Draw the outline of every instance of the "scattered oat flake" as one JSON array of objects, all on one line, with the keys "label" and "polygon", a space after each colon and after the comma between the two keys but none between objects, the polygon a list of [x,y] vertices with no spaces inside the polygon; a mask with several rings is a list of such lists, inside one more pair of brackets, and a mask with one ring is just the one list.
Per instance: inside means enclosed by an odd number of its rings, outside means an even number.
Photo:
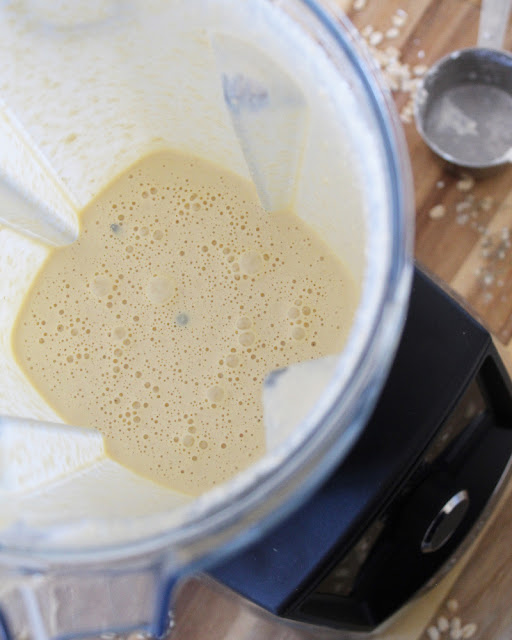
[{"label": "scattered oat flake", "polygon": [[428,69],[427,65],[421,64],[419,65],[415,65],[413,68],[413,72],[417,77],[422,76],[426,73]]},{"label": "scattered oat flake", "polygon": [[367,0],[354,0],[353,5],[353,9],[357,11],[363,10],[366,6],[367,4]]},{"label": "scattered oat flake", "polygon": [[473,178],[470,176],[464,176],[458,181],[456,185],[458,190],[463,192],[467,192],[471,190],[474,186],[475,182]]},{"label": "scattered oat flake", "polygon": [[440,616],[437,621],[437,627],[439,631],[444,632],[446,631],[450,628],[450,624],[448,620],[445,616]]},{"label": "scattered oat flake", "polygon": [[374,46],[378,46],[382,41],[384,37],[381,31],[375,31],[370,35],[369,40],[370,45]]},{"label": "scattered oat flake", "polygon": [[423,50],[419,50],[417,54],[417,56],[419,59],[423,59],[425,56],[425,51]]},{"label": "scattered oat flake", "polygon": [[432,207],[429,212],[429,217],[434,220],[440,219],[444,217],[446,210],[445,206],[441,204],[439,204]]},{"label": "scattered oat flake", "polygon": [[457,600],[455,599],[451,599],[447,601],[447,606],[448,610],[452,613],[456,613],[457,612],[459,608],[459,604]]},{"label": "scattered oat flake", "polygon": [[441,636],[439,631],[436,626],[431,626],[427,629],[427,633],[429,640],[440,640]]},{"label": "scattered oat flake", "polygon": [[407,20],[408,14],[404,10],[400,9],[392,16],[392,24],[396,27],[400,27],[404,26]]},{"label": "scattered oat flake", "polygon": [[411,102],[409,102],[404,106],[403,111],[403,113],[407,113],[409,115],[413,115],[413,106]]},{"label": "scattered oat flake", "polygon": [[459,630],[463,627],[462,626],[461,618],[456,616],[457,617],[452,618],[450,626],[452,631],[455,630]]},{"label": "scattered oat flake", "polygon": [[391,39],[393,39],[399,36],[400,32],[398,28],[394,27],[390,27],[386,32],[386,38]]},{"label": "scattered oat flake", "polygon": [[486,212],[490,211],[493,205],[493,198],[489,196],[485,196],[487,197],[482,198],[479,203],[479,208]]},{"label": "scattered oat flake", "polygon": [[400,51],[396,46],[390,45],[385,48],[385,53],[390,61],[397,61],[400,55]]},{"label": "scattered oat flake", "polygon": [[400,114],[401,121],[408,124],[413,122],[413,112],[409,105],[406,105],[402,110]]},{"label": "scattered oat flake", "polygon": [[445,182],[441,180],[439,180],[438,182],[437,180],[436,187],[439,189],[441,189],[445,187]]},{"label": "scattered oat flake", "polygon": [[[371,54],[376,64],[382,72],[385,81],[389,89],[393,92],[400,92],[408,95],[408,99],[400,113],[401,121],[406,124],[413,123],[414,107],[414,99],[422,83],[421,76],[415,75],[409,64],[402,62],[400,50],[395,46],[390,45],[379,47],[386,38],[394,37],[400,33],[397,28],[397,23],[402,24],[408,17],[404,10],[399,9],[393,17],[394,31],[393,26],[384,33],[374,29],[373,25],[367,24],[361,30],[361,35],[366,40]],[[417,65],[419,71],[423,65]]]},{"label": "scattered oat flake", "polygon": [[465,200],[461,201],[456,204],[455,209],[457,213],[460,213],[469,209],[471,209],[471,203]]}]

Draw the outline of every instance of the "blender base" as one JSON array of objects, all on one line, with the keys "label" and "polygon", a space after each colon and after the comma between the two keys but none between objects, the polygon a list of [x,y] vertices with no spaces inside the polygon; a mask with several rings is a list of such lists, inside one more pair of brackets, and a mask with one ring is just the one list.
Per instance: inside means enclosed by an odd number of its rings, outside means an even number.
[{"label": "blender base", "polygon": [[402,338],[389,377],[371,418],[355,446],[333,474],[314,495],[291,516],[257,542],[210,571],[214,578],[275,615],[306,623],[360,631],[373,630],[442,573],[448,571],[479,530],[507,472],[512,452],[512,385],[487,331],[433,280],[416,267],[408,315]]}]

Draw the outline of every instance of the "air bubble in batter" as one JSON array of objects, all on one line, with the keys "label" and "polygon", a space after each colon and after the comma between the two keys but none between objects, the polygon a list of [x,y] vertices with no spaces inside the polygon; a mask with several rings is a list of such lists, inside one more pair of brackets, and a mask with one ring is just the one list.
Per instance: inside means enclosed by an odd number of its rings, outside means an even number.
[{"label": "air bubble in batter", "polygon": [[172,277],[159,275],[152,278],[146,288],[146,294],[150,302],[154,304],[164,304],[173,298],[176,293],[176,285]]},{"label": "air bubble in batter", "polygon": [[292,337],[296,340],[300,340],[304,339],[306,334],[304,329],[299,326],[297,326],[292,329]]},{"label": "air bubble in batter", "polygon": [[240,257],[239,262],[240,269],[244,274],[249,275],[255,275],[260,272],[263,267],[263,259],[259,253],[255,251],[251,250],[245,253]]},{"label": "air bubble in batter", "polygon": [[207,393],[207,397],[210,402],[215,404],[221,402],[225,396],[224,390],[221,386],[215,385],[208,389]]},{"label": "air bubble in batter", "polygon": [[112,334],[114,339],[117,340],[122,340],[126,335],[126,329],[123,327],[117,327],[113,330]]},{"label": "air bubble in batter", "polygon": [[251,346],[254,342],[255,341],[255,337],[253,333],[249,331],[247,331],[242,333],[239,337],[239,341],[242,346],[247,347]]},{"label": "air bubble in batter", "polygon": [[237,328],[241,330],[247,330],[251,328],[252,324],[251,320],[247,317],[241,317],[237,322]]},{"label": "air bubble in batter", "polygon": [[226,357],[225,361],[227,366],[233,368],[238,366],[240,361],[238,356],[235,354],[230,354]]},{"label": "air bubble in batter", "polygon": [[91,284],[91,289],[94,294],[99,298],[103,297],[108,294],[112,287],[110,280],[106,277],[102,276],[99,276],[94,278]]}]

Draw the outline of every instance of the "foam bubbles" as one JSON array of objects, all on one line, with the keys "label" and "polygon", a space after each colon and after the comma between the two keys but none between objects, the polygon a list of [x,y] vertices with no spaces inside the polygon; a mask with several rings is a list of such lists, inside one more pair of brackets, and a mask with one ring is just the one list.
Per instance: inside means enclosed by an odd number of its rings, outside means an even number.
[{"label": "foam bubbles", "polygon": [[[297,362],[330,354],[342,347],[347,314],[346,281],[338,263],[322,243],[296,216],[284,213],[274,216],[262,209],[250,184],[205,162],[170,153],[160,153],[143,160],[116,181],[81,214],[81,235],[75,243],[52,253],[31,288],[13,339],[18,359],[33,384],[67,423],[95,427],[105,434],[109,453],[116,461],[157,482],[194,495],[220,483],[253,462],[264,452],[265,436],[261,402],[261,384],[269,371]],[[80,296],[85,281],[90,295]]]}]

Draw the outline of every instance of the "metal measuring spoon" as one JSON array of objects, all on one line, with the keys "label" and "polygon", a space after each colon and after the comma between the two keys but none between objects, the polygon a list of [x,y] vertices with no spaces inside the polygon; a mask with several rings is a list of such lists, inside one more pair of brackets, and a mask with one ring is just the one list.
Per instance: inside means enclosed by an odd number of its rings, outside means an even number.
[{"label": "metal measuring spoon", "polygon": [[423,79],[415,98],[414,112],[417,129],[429,147],[451,167],[464,170],[480,178],[492,174],[512,161],[512,55],[501,50],[512,4],[512,0],[483,0],[477,47],[454,51],[433,65]]}]

